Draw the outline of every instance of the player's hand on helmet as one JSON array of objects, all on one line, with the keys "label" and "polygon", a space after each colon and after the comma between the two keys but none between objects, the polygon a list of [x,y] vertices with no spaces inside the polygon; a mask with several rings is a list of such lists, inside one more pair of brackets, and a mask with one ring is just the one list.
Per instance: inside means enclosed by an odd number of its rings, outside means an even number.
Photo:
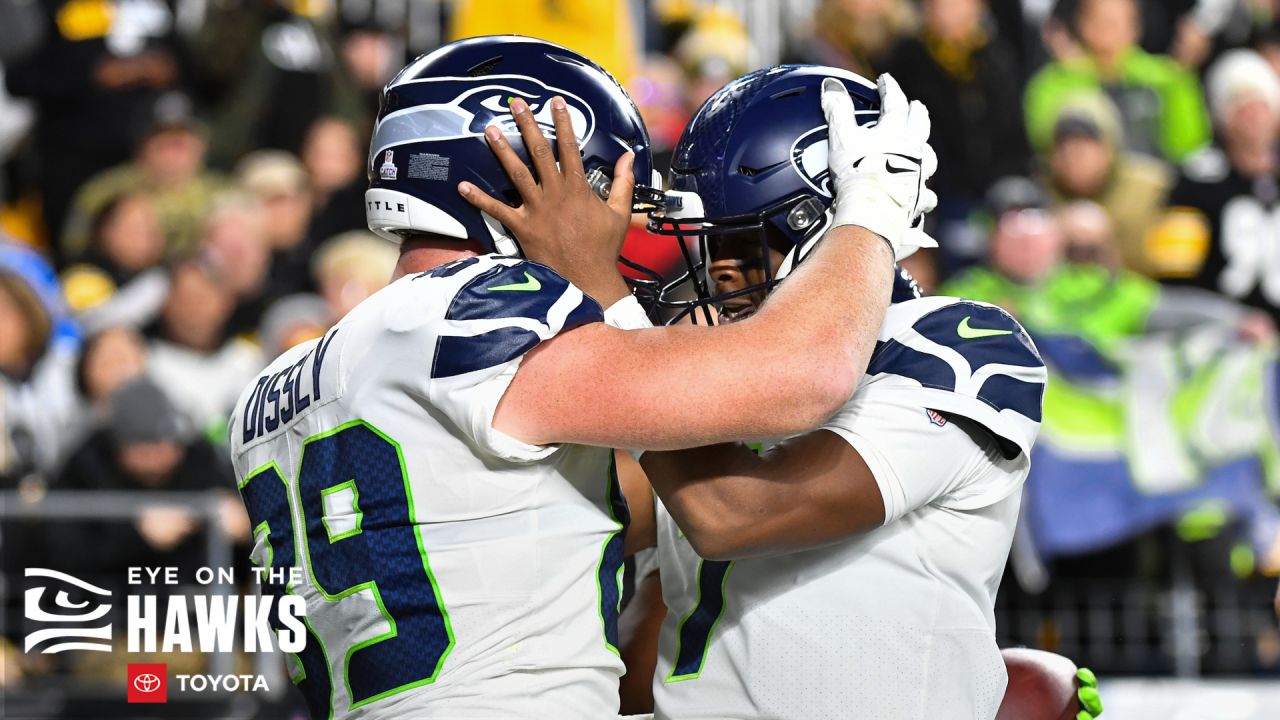
[{"label": "player's hand on helmet", "polygon": [[898,84],[890,75],[884,73],[877,81],[882,104],[879,122],[869,126],[858,125],[851,98],[841,81],[831,78],[823,82],[822,104],[829,128],[829,167],[835,193],[833,226],[854,225],[863,227],[885,238],[893,249],[896,261],[905,258],[921,247],[936,247],[936,242],[920,229],[924,216],[936,206],[937,196],[924,185],[937,168],[936,155],[928,144],[930,121],[927,109],[919,101],[908,101]]},{"label": "player's hand on helmet", "polygon": [[515,208],[463,181],[458,190],[468,201],[506,226],[515,236],[525,257],[552,267],[606,307],[630,292],[616,265],[631,218],[631,200],[634,188],[633,153],[624,154],[615,166],[608,202],[595,195],[585,175],[578,144],[564,100],[557,96],[551,100],[560,164],[524,100],[512,98],[510,108],[537,176],[537,180],[494,124],[485,129],[487,141],[522,197],[522,206]]},{"label": "player's hand on helmet", "polygon": [[1098,684],[1095,674],[1087,668],[1079,668],[1076,673],[1077,691],[1077,697],[1080,709],[1076,716],[1076,720],[1093,720],[1101,716],[1103,712],[1103,705],[1097,688]]}]

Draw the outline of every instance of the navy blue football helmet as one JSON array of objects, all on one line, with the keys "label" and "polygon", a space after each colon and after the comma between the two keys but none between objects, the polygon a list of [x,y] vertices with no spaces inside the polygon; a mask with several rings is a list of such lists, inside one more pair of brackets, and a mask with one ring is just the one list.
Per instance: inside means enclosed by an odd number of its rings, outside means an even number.
[{"label": "navy blue football helmet", "polygon": [[578,53],[546,41],[514,35],[476,37],[451,43],[413,61],[385,86],[370,148],[365,211],[370,230],[394,242],[417,233],[480,241],[489,252],[520,255],[518,243],[505,227],[467,202],[457,191],[458,182],[467,180],[489,194],[517,207],[522,200],[482,136],[488,124],[498,124],[515,150],[528,163],[528,156],[507,104],[516,96],[526,101],[545,134],[553,140],[555,134],[549,100],[558,94],[565,99],[583,155],[584,169],[598,195],[607,192],[616,160],[629,150],[635,153],[634,172],[638,186],[633,200],[637,213],[651,210],[663,200],[655,181],[647,131],[632,100],[611,74]]},{"label": "navy blue football helmet", "polygon": [[[851,72],[831,67],[804,65],[785,65],[755,71],[725,86],[709,98],[691,120],[675,149],[664,208],[650,214],[650,232],[677,237],[688,271],[662,287],[649,311],[674,323],[690,317],[697,323],[698,310],[708,324],[712,322],[712,307],[730,299],[773,287],[800,259],[796,250],[828,229],[833,198],[827,160],[827,126],[820,99],[823,79],[836,77],[848,88],[860,125],[878,120],[880,100],[875,84]],[[767,257],[770,246],[787,256],[776,278],[765,262],[765,281],[725,294],[715,295],[707,269],[716,252],[718,238],[753,232],[761,244],[761,257]],[[652,283],[660,280],[650,273]]]}]

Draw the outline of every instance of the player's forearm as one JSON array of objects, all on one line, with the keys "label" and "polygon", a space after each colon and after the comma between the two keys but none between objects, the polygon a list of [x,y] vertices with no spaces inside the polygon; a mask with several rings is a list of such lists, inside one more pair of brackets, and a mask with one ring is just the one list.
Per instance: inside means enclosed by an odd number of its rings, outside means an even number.
[{"label": "player's forearm", "polygon": [[[711,559],[731,559],[740,548],[745,535],[741,529],[751,524],[745,519],[753,514],[758,501],[747,495],[753,490],[746,476],[759,459],[752,451],[741,445],[723,444],[683,450],[646,453],[641,459],[641,464],[665,507],[700,556]],[[735,488],[743,491],[743,495],[733,498]]]},{"label": "player's forearm", "polygon": [[743,445],[720,445],[681,451],[645,453],[641,462],[655,490],[699,554],[708,559],[730,559],[791,553],[826,545],[881,526],[885,508],[876,482],[865,462],[845,441],[830,432],[820,431],[783,443],[760,457]]},{"label": "player's forearm", "polygon": [[756,347],[745,349],[744,357],[771,358],[770,349],[781,347],[789,351],[777,367],[756,362],[747,363],[761,385],[775,389],[774,403],[787,403],[787,384],[809,374],[834,388],[828,414],[835,411],[851,396],[866,368],[892,293],[893,259],[884,240],[866,229],[852,225],[833,228],[810,255],[766,301],[758,314],[742,323]]},{"label": "player's forearm", "polygon": [[528,443],[543,444],[567,442],[612,447],[670,450],[745,440],[772,439],[800,434],[816,428],[851,397],[868,363],[891,293],[892,261],[882,239],[862,228],[837,227],[769,299],[758,314],[742,322],[710,329],[685,325],[630,332],[604,327],[583,327],[548,341],[527,355],[495,415],[494,426]]},{"label": "player's forearm", "polygon": [[666,508],[700,556],[713,560],[726,560],[791,552],[813,546],[807,535],[812,532],[814,508],[806,508],[812,489],[803,475],[779,475],[777,466],[741,444],[724,444],[679,451],[645,453],[642,462]]},{"label": "player's forearm", "polygon": [[656,546],[656,522],[653,495],[649,481],[640,465],[627,451],[615,450],[615,466],[621,489],[629,509],[630,519],[624,538],[624,555],[631,555],[639,551]]}]

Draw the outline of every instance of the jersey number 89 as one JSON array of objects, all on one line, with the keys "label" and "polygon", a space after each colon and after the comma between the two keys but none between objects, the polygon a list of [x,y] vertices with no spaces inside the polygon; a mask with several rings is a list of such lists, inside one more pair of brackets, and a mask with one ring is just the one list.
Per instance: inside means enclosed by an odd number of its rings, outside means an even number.
[{"label": "jersey number 89", "polygon": [[[299,565],[296,548],[300,544],[310,582],[324,599],[325,608],[310,607],[308,644],[290,674],[308,700],[314,718],[333,716],[332,652],[343,652],[342,677],[351,709],[435,681],[454,642],[450,621],[434,579],[415,517],[410,486],[399,444],[361,419],[306,439],[295,484],[292,488],[274,461],[250,473],[239,486],[257,539],[264,539],[268,557],[255,559],[263,565],[287,569]],[[382,621],[350,623],[351,615],[341,607],[353,601],[358,606],[375,604]],[[347,621],[323,623],[311,622],[328,611]],[[373,629],[362,636],[350,637],[353,626]],[[281,594],[293,588],[264,585],[264,590]],[[297,532],[295,518],[301,521],[302,532]]]}]

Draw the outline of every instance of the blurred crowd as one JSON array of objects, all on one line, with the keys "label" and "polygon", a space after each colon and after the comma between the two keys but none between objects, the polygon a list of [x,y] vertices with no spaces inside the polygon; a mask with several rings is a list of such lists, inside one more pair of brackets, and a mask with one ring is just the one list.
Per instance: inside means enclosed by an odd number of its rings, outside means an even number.
[{"label": "blurred crowd", "polygon": [[[1117,373],[1127,341],[1160,333],[1221,332],[1228,346],[1271,352],[1280,306],[1280,0],[817,0],[747,3],[670,0],[524,2],[504,15],[482,0],[433,3],[412,28],[406,3],[371,0],[0,0],[0,430],[0,487],[34,495],[53,489],[176,490],[222,489],[236,503],[224,445],[227,414],[244,384],[283,349],[321,334],[351,308],[387,282],[397,249],[366,231],[363,208],[366,146],[381,87],[411,56],[460,33],[502,31],[547,36],[597,58],[585,37],[558,35],[607,21],[635,50],[601,60],[625,82],[646,119],[662,170],[687,120],[714,89],[768,61],[809,62],[844,67],[870,77],[888,71],[932,113],[939,205],[930,226],[941,247],[911,258],[909,268],[925,288],[1002,304],[1039,339],[1067,335],[1086,341],[1090,357]],[[200,530],[192,517],[173,511],[142,516],[97,545],[121,564],[160,564]],[[654,250],[638,217],[627,254],[652,266]],[[1245,574],[1280,568],[1263,541]],[[221,529],[237,540],[249,536],[242,518],[229,508]],[[27,550],[4,541],[6,568],[32,564]],[[761,4],[773,13],[768,54],[762,41]],[[512,19],[542,13],[544,26]]]}]

